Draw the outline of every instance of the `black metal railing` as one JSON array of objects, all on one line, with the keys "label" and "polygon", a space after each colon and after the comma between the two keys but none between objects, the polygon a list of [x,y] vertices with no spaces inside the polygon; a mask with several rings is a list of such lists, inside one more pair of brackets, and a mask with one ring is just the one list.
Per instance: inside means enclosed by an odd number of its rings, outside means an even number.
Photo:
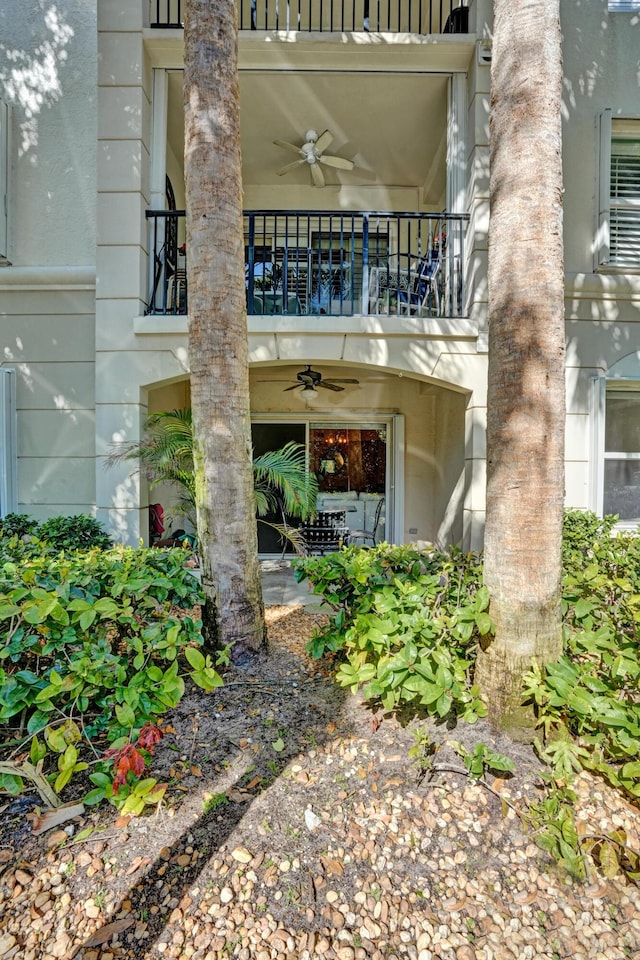
[{"label": "black metal railing", "polygon": [[[466,0],[239,0],[239,30],[290,30],[304,32],[407,32],[421,34],[468,33],[468,9]],[[177,29],[182,27],[186,4],[184,0],[150,0],[150,24],[152,28]]]},{"label": "black metal railing", "polygon": [[[244,215],[245,235],[245,279],[248,315],[391,316],[451,317],[462,315],[464,299],[464,269],[463,250],[467,216],[433,213],[417,214],[382,212],[283,211],[246,211]],[[146,215],[150,225],[150,244],[154,259],[147,312],[151,314],[186,314],[188,309],[184,211],[148,211]]]}]

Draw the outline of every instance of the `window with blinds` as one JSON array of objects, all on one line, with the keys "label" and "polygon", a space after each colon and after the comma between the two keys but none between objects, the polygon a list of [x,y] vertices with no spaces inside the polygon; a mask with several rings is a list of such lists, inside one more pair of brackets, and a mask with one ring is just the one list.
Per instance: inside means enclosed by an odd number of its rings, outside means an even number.
[{"label": "window with blinds", "polygon": [[640,119],[612,118],[612,109],[606,109],[599,117],[599,218],[596,242],[596,268],[606,266],[618,269],[640,269]]},{"label": "window with blinds", "polygon": [[638,128],[638,139],[612,137],[611,151],[610,198],[610,262],[619,266],[640,267],[640,122]]},{"label": "window with blinds", "polygon": [[608,6],[609,12],[625,12],[640,11],[640,0],[608,0]]}]

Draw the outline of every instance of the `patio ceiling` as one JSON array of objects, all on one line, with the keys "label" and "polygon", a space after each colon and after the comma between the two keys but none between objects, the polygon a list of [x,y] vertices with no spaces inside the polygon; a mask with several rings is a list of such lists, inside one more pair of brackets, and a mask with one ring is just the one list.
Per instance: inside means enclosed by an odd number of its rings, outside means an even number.
[{"label": "patio ceiling", "polygon": [[[426,188],[429,197],[438,198],[444,195],[446,130],[447,76],[440,75],[345,72],[326,73],[295,71],[277,73],[242,71],[240,78],[243,179],[246,186],[292,185],[305,186],[311,181],[307,166],[303,165],[280,178],[276,171],[294,159],[295,155],[273,144],[275,138],[301,144],[307,129],[331,130],[335,138],[327,152],[354,160],[357,167],[350,173],[322,167],[328,184]],[[182,72],[170,74],[169,133],[172,147],[178,157],[182,156]]]}]

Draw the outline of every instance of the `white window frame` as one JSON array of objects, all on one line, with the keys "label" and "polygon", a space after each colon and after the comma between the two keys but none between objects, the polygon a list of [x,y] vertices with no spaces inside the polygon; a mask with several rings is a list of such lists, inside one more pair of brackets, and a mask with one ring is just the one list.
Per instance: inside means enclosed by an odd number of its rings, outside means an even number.
[{"label": "white window frame", "polygon": [[[590,410],[593,424],[592,437],[592,467],[591,484],[592,494],[590,499],[594,512],[601,518],[604,513],[604,484],[605,462],[609,460],[618,460],[640,461],[640,451],[634,452],[605,451],[606,413],[607,391],[634,393],[640,398],[640,377],[599,376],[593,379]],[[638,526],[638,519],[619,520],[616,527],[620,529],[630,528],[635,530]]]},{"label": "white window frame", "polygon": [[0,367],[0,518],[17,511],[17,423],[16,400],[16,374],[15,369]]},{"label": "white window frame", "polygon": [[7,103],[0,101],[0,264],[8,264],[8,233],[9,185],[10,137],[11,109]]},{"label": "white window frame", "polygon": [[[640,257],[632,263],[618,261],[611,256],[611,235],[612,211],[637,210],[640,217],[640,189],[638,198],[611,198],[612,144],[614,139],[627,139],[640,145],[640,118],[614,118],[612,108],[607,108],[596,118],[598,149],[597,226],[594,250],[594,270],[606,269],[627,273],[640,272]],[[640,244],[640,225],[638,231],[638,241]]]},{"label": "white window frame", "polygon": [[306,425],[305,446],[308,458],[310,423],[335,423],[339,421],[345,428],[364,422],[370,423],[374,422],[386,427],[388,432],[387,457],[387,474],[385,488],[385,494],[387,506],[385,536],[392,543],[404,543],[404,521],[405,487],[404,465],[405,453],[405,414],[393,414],[372,412],[368,415],[364,413],[342,413],[338,416],[334,413],[316,412],[311,408],[299,414],[290,412],[282,413],[270,413],[252,412],[251,423],[304,422]]}]

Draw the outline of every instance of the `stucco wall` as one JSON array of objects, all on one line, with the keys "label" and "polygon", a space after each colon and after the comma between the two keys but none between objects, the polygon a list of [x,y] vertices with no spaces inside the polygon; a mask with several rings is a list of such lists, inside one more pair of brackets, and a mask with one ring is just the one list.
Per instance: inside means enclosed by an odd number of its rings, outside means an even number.
[{"label": "stucco wall", "polygon": [[17,370],[18,464],[19,510],[40,519],[59,514],[92,513],[95,505],[94,338],[94,286],[92,268],[54,272],[59,282],[42,271],[13,270],[9,268],[0,272],[2,364]]},{"label": "stucco wall", "polygon": [[95,265],[96,211],[96,82],[97,60],[96,35],[96,4],[78,0],[62,0],[55,4],[16,4],[14,0],[0,0],[0,95],[11,107],[12,162],[9,174],[9,258],[15,265]]},{"label": "stucco wall", "polygon": [[593,268],[593,244],[596,224],[597,168],[596,117],[604,108],[611,107],[615,116],[640,117],[640,73],[638,67],[638,52],[640,48],[640,16],[636,13],[608,13],[606,0],[591,0],[587,3],[577,3],[573,0],[561,0],[561,15],[563,34],[564,83],[563,106],[563,150],[565,181],[564,209],[565,213],[565,268],[567,272],[591,272]]}]

